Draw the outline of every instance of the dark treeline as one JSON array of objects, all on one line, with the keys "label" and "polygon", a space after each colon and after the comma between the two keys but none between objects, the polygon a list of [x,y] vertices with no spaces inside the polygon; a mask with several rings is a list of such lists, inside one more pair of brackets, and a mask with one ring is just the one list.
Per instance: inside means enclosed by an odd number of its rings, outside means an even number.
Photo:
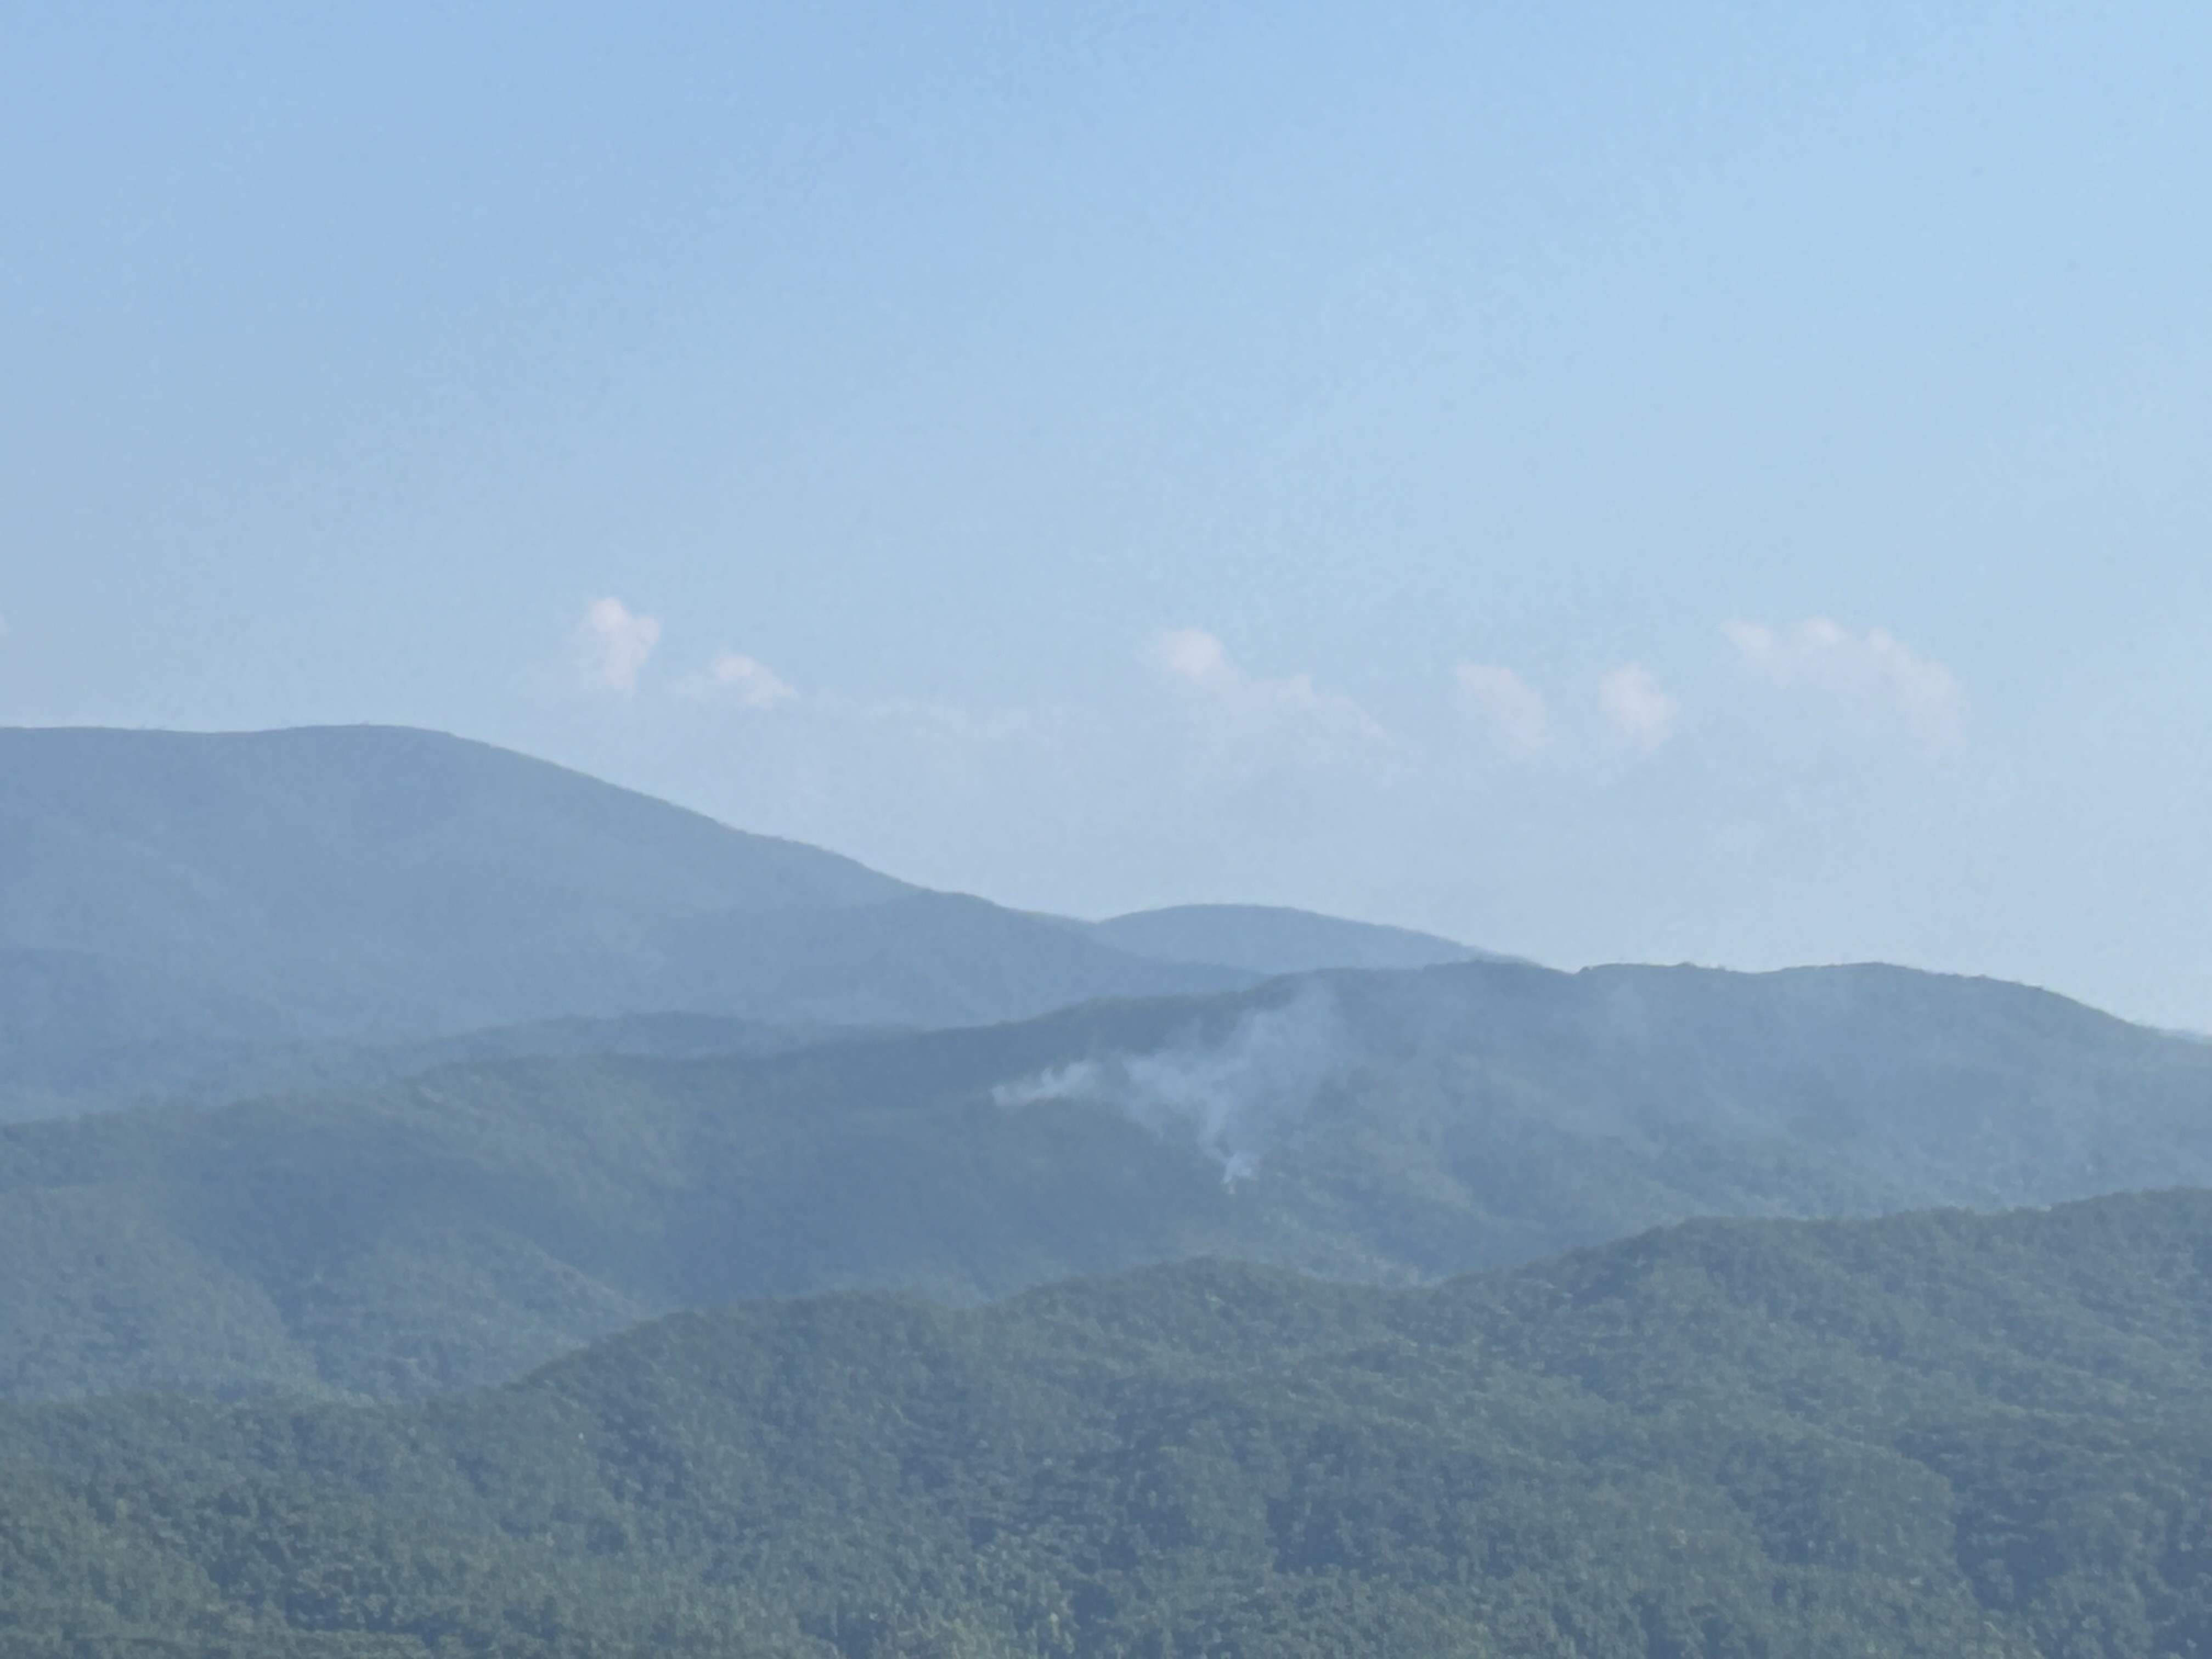
[{"label": "dark treeline", "polygon": [[814,1655],[983,1655],[2014,1656],[2059,1659],[2212,1653],[2212,1194],[2170,1193],[1989,1217],[1944,1212],[1861,1223],[1698,1223],[1499,1273],[1411,1291],[1324,1284],[1265,1267],[1202,1261],[1061,1284],[969,1310],[874,1292],[679,1315],[629,1332],[496,1390],[403,1405],[214,1402],[153,1395],[8,1408],[0,1419],[0,1650],[14,1656]]}]

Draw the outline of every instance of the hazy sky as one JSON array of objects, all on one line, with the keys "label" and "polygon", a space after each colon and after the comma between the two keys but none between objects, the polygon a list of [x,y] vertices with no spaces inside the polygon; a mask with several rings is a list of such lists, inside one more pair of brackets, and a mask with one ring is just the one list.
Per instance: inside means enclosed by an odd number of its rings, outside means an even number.
[{"label": "hazy sky", "polygon": [[0,10],[0,720],[234,727],[363,720],[430,725],[526,749],[929,883],[1085,915],[1203,897],[1291,902],[1425,927],[1549,961],[1689,959],[1747,966],[1875,957],[2038,981],[2146,1019],[2212,1028],[2212,9],[2200,4],[1140,5],[86,4]]}]

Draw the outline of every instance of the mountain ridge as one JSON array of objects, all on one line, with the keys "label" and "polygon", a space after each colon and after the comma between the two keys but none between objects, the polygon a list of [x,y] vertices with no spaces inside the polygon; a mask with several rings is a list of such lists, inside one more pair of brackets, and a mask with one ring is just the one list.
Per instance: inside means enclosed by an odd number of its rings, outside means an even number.
[{"label": "mountain ridge", "polygon": [[1875,968],[1746,975],[1686,969],[1553,969],[1473,963],[1415,970],[1346,970],[1194,997],[1093,1002],[1021,1023],[693,1058],[562,1054],[474,1061],[349,1091],[0,1128],[0,1393],[25,1396],[142,1385],[410,1395],[500,1379],[629,1322],[681,1307],[870,1285],[921,1291],[954,1304],[1000,1297],[1046,1279],[1201,1255],[1232,1255],[1351,1280],[1408,1283],[1532,1259],[1697,1215],[1875,1215],[1940,1204],[2039,1204],[2177,1181],[2212,1184],[2212,1053],[2026,988]]},{"label": "mountain ridge", "polygon": [[1412,968],[1469,961],[1501,961],[1508,958],[1431,933],[1371,923],[1354,922],[1290,908],[1250,904],[1187,904],[1122,915],[1091,924],[1095,933],[1117,947],[1158,960],[1228,966],[1272,976],[1339,968]]},{"label": "mountain ridge", "polygon": [[[227,1078],[282,1077],[279,1050],[417,1042],[558,1019],[697,1014],[811,1027],[987,1024],[1091,999],[1234,988],[1276,969],[1209,960],[1203,951],[1149,954],[1114,943],[1115,927],[1009,909],[969,896],[933,892],[805,844],[737,830],[690,811],[490,744],[406,727],[337,726],[230,734],[0,727],[0,1115],[22,1116],[164,1096],[210,1100]],[[1266,922],[1347,956],[1403,942],[1390,929],[1271,910]],[[312,1083],[328,1052],[294,1073]]]}]

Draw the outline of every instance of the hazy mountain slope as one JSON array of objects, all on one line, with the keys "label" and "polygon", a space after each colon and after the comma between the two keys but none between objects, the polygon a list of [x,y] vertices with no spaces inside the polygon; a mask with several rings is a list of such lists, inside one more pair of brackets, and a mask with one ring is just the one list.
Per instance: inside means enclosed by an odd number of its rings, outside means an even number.
[{"label": "hazy mountain slope", "polygon": [[781,1021],[927,1024],[1017,1018],[1093,995],[1206,988],[1249,982],[1249,975],[1127,957],[1073,925],[915,889],[819,849],[736,831],[688,811],[522,757],[432,732],[359,727],[216,735],[89,730],[0,730],[0,1071],[25,1087],[60,1080],[90,1052],[137,1044],[408,1038],[538,1019],[684,1010]]},{"label": "hazy mountain slope", "polygon": [[[520,756],[429,732],[358,726],[216,735],[91,730],[0,731],[0,937],[15,950],[64,950],[211,984],[223,994],[342,1033],[368,1024],[422,1029],[520,1017],[519,1001],[555,1002],[554,1013],[606,1012],[601,981],[660,946],[657,930],[672,919],[840,908],[912,890],[848,860],[793,844],[737,834],[702,817]],[[398,983],[403,975],[429,975],[418,988]]]},{"label": "hazy mountain slope", "polygon": [[1291,908],[1252,905],[1200,904],[1133,913],[1094,924],[1092,932],[1109,944],[1135,955],[1170,962],[1216,963],[1270,976],[1330,969],[1416,968],[1458,962],[1500,959],[1493,954],[1413,930],[1351,921]]},{"label": "hazy mountain slope", "polygon": [[894,1035],[912,1028],[755,1021],[713,1014],[665,1013],[560,1019],[482,1028],[451,1036],[386,1042],[339,1041],[258,1043],[181,1038],[73,1049],[0,1078],[0,1121],[24,1121],[144,1104],[218,1104],[243,1099],[367,1087],[458,1063],[532,1057],[767,1055],[808,1047]]},{"label": "hazy mountain slope", "polygon": [[1206,1261],[1060,1285],[967,1312],[871,1294],[682,1316],[629,1333],[499,1391],[405,1408],[207,1406],[140,1399],[0,1412],[0,1624],[42,1655],[91,1630],[174,1654],[418,1653],[435,1640],[493,1653],[1133,1656],[1463,1654],[1516,1659],[1890,1656],[2130,1659],[2203,1653],[2212,1637],[2212,1196],[2168,1193],[1994,1217],[1929,1213],[1868,1224],[1698,1223],[1505,1273],[1410,1292],[1328,1285],[1259,1267]]},{"label": "hazy mountain slope", "polygon": [[1742,975],[1680,969],[1610,969],[1571,975],[1505,963],[1326,975],[1218,996],[1091,1005],[1024,1024],[896,1037],[748,1059],[539,1059],[461,1066],[352,1093],[19,1127],[0,1133],[0,1237],[20,1240],[0,1290],[0,1389],[20,1395],[164,1382],[216,1389],[300,1382],[401,1395],[501,1377],[635,1319],[686,1306],[845,1286],[898,1285],[956,1300],[1000,1295],[1054,1277],[1211,1253],[1357,1278],[1404,1281],[1517,1261],[1694,1215],[1869,1215],[1937,1203],[2037,1203],[2178,1182],[2212,1185],[2212,1052],[2019,987],[1872,968]]},{"label": "hazy mountain slope", "polygon": [[[2017,1205],[2179,1182],[2212,1185],[2212,1048],[2128,1024],[2051,994],[2009,983],[1866,965],[1742,975],[1698,969],[1606,967],[1570,975],[1511,966],[1449,969],[1408,975],[1329,976],[1346,1044],[1297,1127],[1308,1144],[1367,1148],[1355,1161],[1373,1175],[1424,1168],[1496,1226],[1528,1231],[1526,1255],[1562,1247],[1581,1192],[1600,1200],[1593,1227],[1635,1190],[1676,1214],[1868,1214],[1934,1204]],[[1428,1246],[1405,1236],[1398,1247],[1447,1271],[1464,1253],[1450,1222]],[[1262,1118],[1244,1133],[1261,1148],[1276,1136]]]}]

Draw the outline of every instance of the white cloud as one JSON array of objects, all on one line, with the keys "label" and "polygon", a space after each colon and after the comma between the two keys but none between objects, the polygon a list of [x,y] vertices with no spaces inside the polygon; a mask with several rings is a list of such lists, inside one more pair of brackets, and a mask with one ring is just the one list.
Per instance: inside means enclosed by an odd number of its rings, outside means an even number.
[{"label": "white cloud", "polygon": [[767,710],[797,699],[799,692],[769,667],[750,657],[725,650],[718,653],[704,670],[684,677],[675,687],[678,694],[700,702],[729,702],[747,710]]},{"label": "white cloud", "polygon": [[1223,643],[1216,635],[1195,628],[1164,631],[1154,642],[1152,655],[1157,665],[1170,675],[1201,687],[1238,684],[1243,678],[1228,665]]},{"label": "white cloud", "polygon": [[1530,757],[1550,745],[1553,737],[1548,708],[1543,696],[1515,672],[1504,666],[1462,662],[1452,671],[1463,703],[1493,726],[1509,753],[1516,759]]},{"label": "white cloud", "polygon": [[1886,629],[1876,626],[1860,635],[1825,617],[1814,617],[1782,629],[1745,621],[1730,621],[1723,630],[1746,666],[1775,686],[1804,689],[1830,698],[1858,724],[1899,726],[1928,749],[1940,752],[1955,748],[1964,740],[1965,697],[1954,678],[1942,663],[1918,656]]},{"label": "white cloud", "polygon": [[574,634],[576,660],[585,680],[593,687],[628,696],[636,690],[639,675],[659,647],[662,624],[657,617],[633,613],[618,598],[605,597],[591,602]]},{"label": "white cloud", "polygon": [[1219,638],[1204,630],[1183,628],[1158,635],[1146,652],[1151,662],[1184,697],[1198,718],[1187,731],[1190,744],[1182,755],[1185,780],[1204,789],[1246,784],[1265,776],[1346,766],[1365,767],[1401,759],[1393,736],[1352,698],[1318,690],[1308,673],[1273,678],[1249,676],[1231,663]]},{"label": "white cloud", "polygon": [[1668,694],[1655,676],[1637,664],[1618,665],[1600,678],[1598,690],[1601,710],[1616,736],[1648,754],[1668,741],[1678,724],[1681,709],[1676,700]]},{"label": "white cloud", "polygon": [[1155,664],[1172,679],[1195,690],[1222,711],[1244,719],[1280,715],[1312,717],[1341,732],[1381,739],[1385,736],[1382,727],[1352,699],[1316,690],[1310,674],[1300,673],[1274,679],[1249,677],[1229,662],[1221,640],[1203,629],[1184,629],[1165,631],[1155,641],[1151,654]]}]

